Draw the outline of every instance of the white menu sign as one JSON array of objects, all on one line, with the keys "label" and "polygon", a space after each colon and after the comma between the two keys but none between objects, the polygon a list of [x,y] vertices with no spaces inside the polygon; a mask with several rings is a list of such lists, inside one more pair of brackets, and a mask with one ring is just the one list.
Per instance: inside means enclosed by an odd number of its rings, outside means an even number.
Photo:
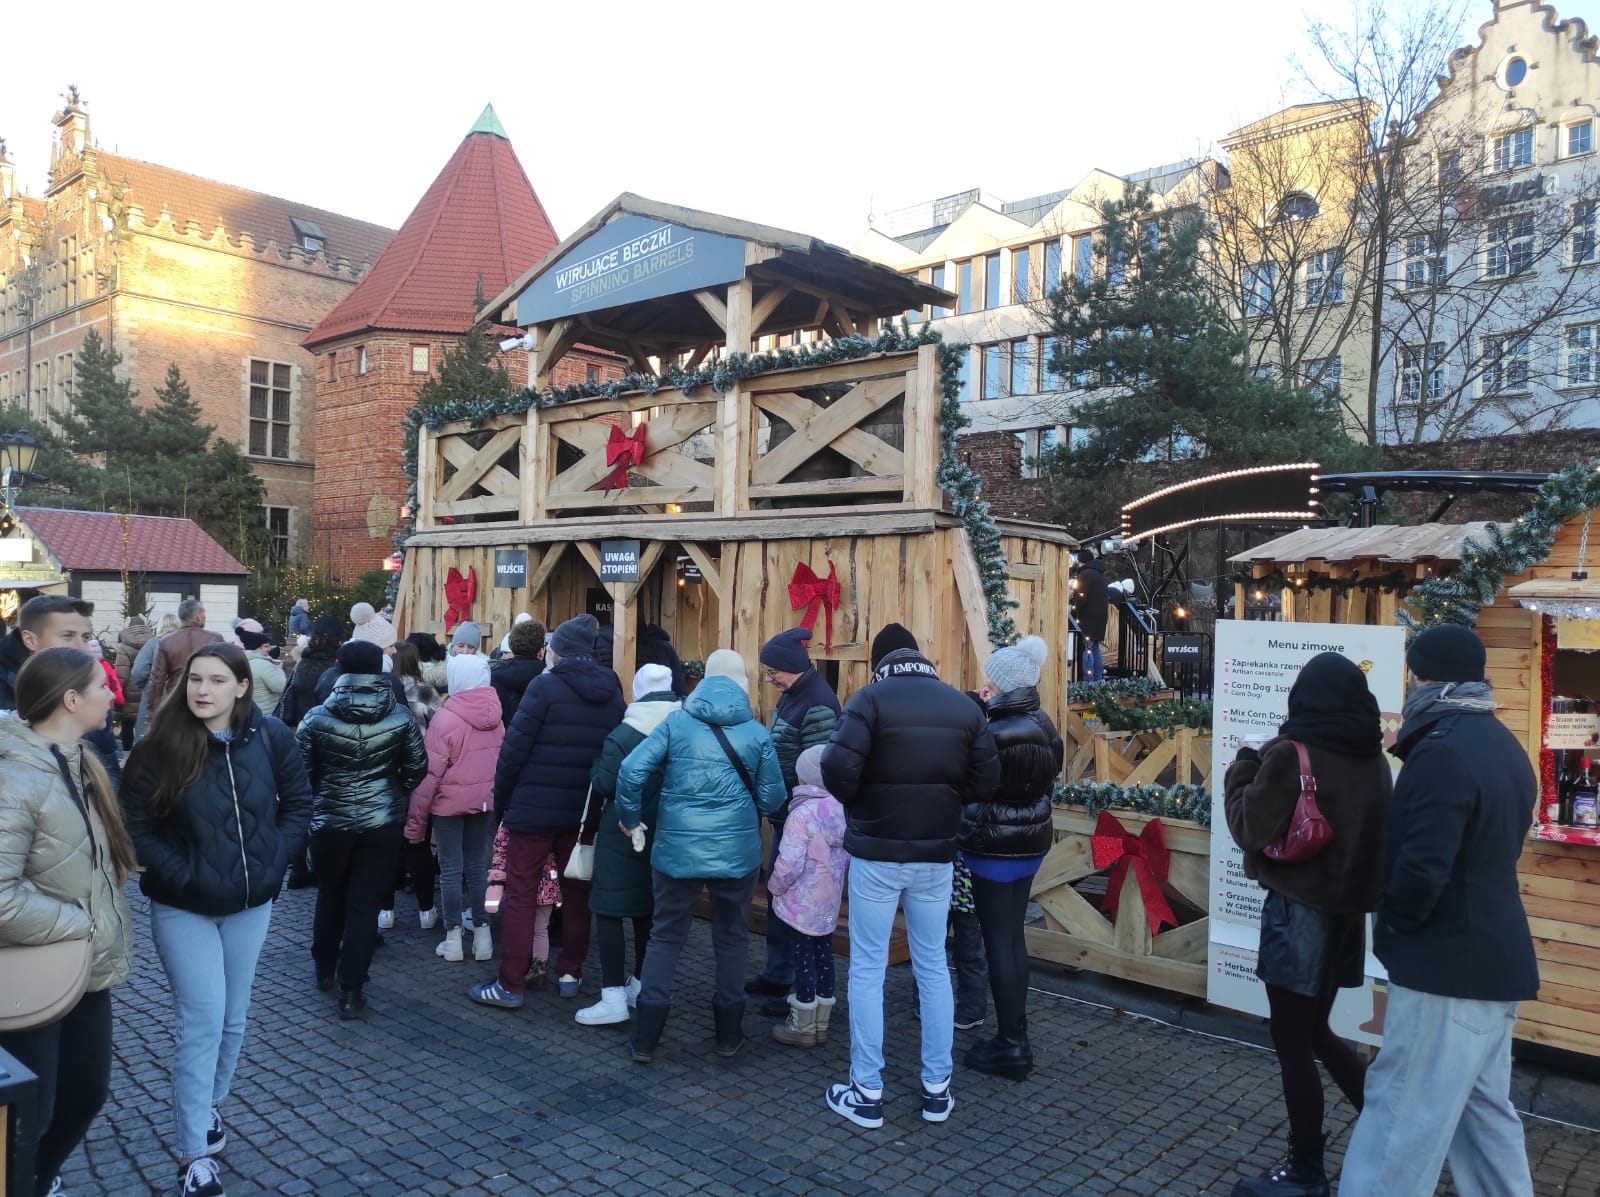
[{"label": "white menu sign", "polygon": [[[1289,692],[1302,667],[1317,654],[1332,651],[1348,657],[1362,669],[1382,713],[1386,744],[1392,743],[1399,726],[1404,693],[1404,632],[1397,626],[1289,623],[1273,621],[1218,620],[1215,627],[1213,811],[1207,1000],[1213,1004],[1263,1016],[1268,1012],[1264,987],[1255,976],[1263,889],[1244,875],[1242,853],[1227,830],[1223,778],[1245,736],[1273,736],[1286,716]],[[1332,1013],[1332,1028],[1344,1037],[1373,1043],[1380,1041],[1385,988],[1383,970],[1372,953],[1369,933],[1365,988],[1342,991]]]}]

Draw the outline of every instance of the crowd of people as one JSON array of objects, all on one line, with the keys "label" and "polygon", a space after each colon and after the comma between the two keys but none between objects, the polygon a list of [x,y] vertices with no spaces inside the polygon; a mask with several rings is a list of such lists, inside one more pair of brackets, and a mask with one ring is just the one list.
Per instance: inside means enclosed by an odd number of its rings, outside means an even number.
[{"label": "crowd of people", "polygon": [[[376,951],[408,883],[443,963],[497,963],[465,998],[509,1012],[552,984],[561,999],[578,999],[593,931],[602,975],[598,1002],[573,1009],[578,1026],[632,1024],[631,1057],[648,1066],[666,1040],[677,969],[697,902],[708,899],[715,982],[709,1017],[718,1057],[744,1048],[749,999],[763,999],[775,1043],[803,1050],[827,1045],[838,1000],[832,938],[849,893],[848,1075],[821,1096],[834,1113],[869,1130],[885,1123],[883,988],[896,912],[903,911],[920,1016],[922,1118],[940,1123],[952,1114],[955,1030],[982,1027],[992,998],[996,1033],[963,1053],[966,1068],[1020,1082],[1032,1072],[1025,928],[1030,885],[1053,841],[1050,800],[1065,753],[1037,690],[1051,648],[1036,636],[990,652],[977,692],[949,686],[902,625],[879,628],[870,646],[871,681],[841,704],[795,628],[768,640],[753,671],[734,650],[711,652],[693,689],[665,633],[651,629],[626,696],[609,664],[610,638],[589,614],[546,628],[523,615],[491,654],[476,624],[405,638],[367,603],[340,617],[291,611],[292,667],[280,662],[260,625],[241,620],[232,639],[207,630],[201,605],[183,603],[171,628],[125,633],[114,669],[93,653],[90,605],[61,595],[29,601],[0,649],[0,952],[43,969],[82,967],[70,1007],[26,1026],[0,1022],[0,1044],[39,1076],[36,1197],[61,1192],[58,1173],[107,1098],[114,1031],[108,992],[128,978],[132,919],[123,884],[137,874],[174,1009],[172,1100],[179,1195],[219,1197],[228,1130],[222,1114],[246,1033],[255,969],[282,884],[317,886],[307,983],[337,995],[337,1018],[362,1019]],[[1392,795],[1377,707],[1357,666],[1325,653],[1300,674],[1278,739],[1241,751],[1225,776],[1228,825],[1265,892],[1260,957],[1289,1116],[1289,1159],[1235,1190],[1244,1196],[1327,1194],[1319,1059],[1360,1115],[1345,1159],[1345,1194],[1429,1193],[1447,1155],[1462,1191],[1531,1193],[1519,1119],[1508,1098],[1511,1023],[1538,980],[1514,872],[1535,789],[1529,762],[1495,718],[1481,644],[1469,630],[1445,625],[1417,636],[1407,658],[1416,681],[1394,751],[1406,762]],[[1337,989],[1362,984],[1367,915],[1390,978],[1385,1048],[1370,1069],[1328,1027]],[[1301,861],[1277,851],[1309,776],[1333,835],[1329,849]],[[746,980],[749,911],[763,875],[768,895],[765,966]],[[776,693],[770,725],[757,719],[753,684]],[[550,961],[552,913],[560,906],[560,952]],[[127,759],[113,730],[118,684]],[[953,925],[957,988],[944,954]]]}]

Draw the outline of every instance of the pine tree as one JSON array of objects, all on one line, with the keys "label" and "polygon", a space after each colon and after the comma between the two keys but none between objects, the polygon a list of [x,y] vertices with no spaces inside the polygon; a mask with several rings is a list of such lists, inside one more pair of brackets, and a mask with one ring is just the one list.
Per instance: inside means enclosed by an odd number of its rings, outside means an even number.
[{"label": "pine tree", "polygon": [[1132,497],[1124,466],[1158,460],[1195,461],[1194,475],[1259,464],[1317,460],[1327,469],[1350,468],[1363,461],[1365,452],[1343,430],[1337,397],[1299,387],[1288,380],[1257,376],[1247,365],[1245,337],[1217,299],[1202,252],[1208,229],[1194,210],[1156,212],[1149,192],[1141,190],[1102,205],[1103,226],[1095,244],[1096,267],[1088,277],[1070,276],[1047,300],[1055,346],[1047,366],[1067,383],[1088,393],[1074,407],[1070,422],[1087,436],[1041,456],[1040,464],[1052,481],[1057,515],[1084,532],[1114,524],[1112,504]]},{"label": "pine tree", "polygon": [[[513,395],[516,389],[498,355],[498,348],[489,335],[487,322],[478,321],[471,326],[457,345],[446,350],[438,363],[437,372],[422,383],[417,392],[417,404],[424,407],[453,402],[506,399]],[[481,311],[486,302],[481,276],[475,291],[473,312]]]},{"label": "pine tree", "polygon": [[74,453],[81,455],[108,453],[139,439],[141,419],[135,400],[138,393],[129,380],[118,377],[117,370],[123,360],[122,355],[104,342],[97,331],[91,328],[86,334],[75,360],[70,408],[59,415],[60,434]]}]

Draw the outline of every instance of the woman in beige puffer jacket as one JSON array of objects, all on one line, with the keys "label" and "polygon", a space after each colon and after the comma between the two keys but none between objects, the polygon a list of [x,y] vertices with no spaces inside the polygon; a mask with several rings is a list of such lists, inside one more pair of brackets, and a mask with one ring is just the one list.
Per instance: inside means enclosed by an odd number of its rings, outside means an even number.
[{"label": "woman in beige puffer jacket", "polygon": [[[0,947],[32,946],[88,938],[93,946],[88,990],[68,1015],[46,1026],[0,1035],[0,1045],[38,1076],[34,1193],[43,1196],[98,1113],[109,1091],[112,1023],[110,989],[127,981],[133,919],[121,886],[134,869],[134,856],[110,783],[96,754],[84,748],[80,736],[103,726],[112,699],[99,663],[77,649],[59,648],[33,653],[18,674],[17,711],[0,725],[0,911]],[[4,998],[5,978],[0,977],[0,1001]]]}]

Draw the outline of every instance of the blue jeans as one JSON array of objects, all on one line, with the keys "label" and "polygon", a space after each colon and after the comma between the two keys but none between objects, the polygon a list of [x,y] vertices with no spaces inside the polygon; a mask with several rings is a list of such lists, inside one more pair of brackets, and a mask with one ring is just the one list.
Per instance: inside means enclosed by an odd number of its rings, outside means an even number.
[{"label": "blue jeans", "polygon": [[1100,642],[1085,640],[1083,654],[1083,680],[1087,682],[1098,682],[1104,680],[1104,671],[1103,650]]},{"label": "blue jeans", "polygon": [[1522,1123],[1509,1098],[1512,1032],[1518,1003],[1481,1001],[1432,995],[1390,984],[1382,1049],[1366,1073],[1364,1107],[1353,1131],[1341,1173],[1340,1197],[1431,1197],[1446,1158],[1460,1197],[1531,1197],[1533,1192]]},{"label": "blue jeans", "polygon": [[157,952],[166,973],[176,1012],[175,1044],[172,1064],[173,1104],[178,1154],[186,1161],[205,1154],[210,1111],[226,1099],[242,1045],[257,962],[270,922],[272,902],[218,919],[151,902],[151,930]]},{"label": "blue jeans", "polygon": [[[766,926],[766,940],[767,956],[763,974],[767,979],[792,987],[795,977],[796,932],[772,909],[770,888],[768,894],[769,899]],[[784,825],[776,822],[773,826],[772,843],[766,873],[769,882],[779,852]]]},{"label": "blue jeans", "polygon": [[462,925],[463,891],[464,875],[476,924],[488,925],[484,906],[488,866],[494,834],[494,817],[491,811],[457,816],[435,816],[432,821],[434,836],[438,851],[444,925],[446,932]]},{"label": "blue jeans", "polygon": [[921,1014],[922,1081],[940,1086],[951,1077],[954,1003],[944,949],[953,873],[952,864],[882,862],[852,858],[848,875],[851,954],[848,979],[851,1079],[861,1088],[876,1092],[882,1089],[883,991],[889,941],[897,908],[903,903],[913,972],[916,980]]}]

